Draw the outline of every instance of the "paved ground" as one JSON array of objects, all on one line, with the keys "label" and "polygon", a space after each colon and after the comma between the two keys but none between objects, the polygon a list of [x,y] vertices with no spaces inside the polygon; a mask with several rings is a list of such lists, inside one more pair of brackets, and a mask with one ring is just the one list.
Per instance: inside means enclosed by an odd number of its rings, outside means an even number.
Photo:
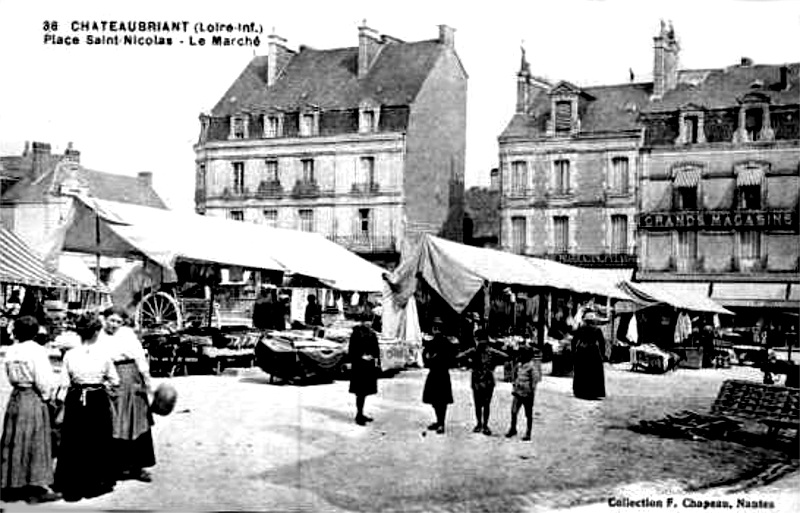
[{"label": "paved ground", "polygon": [[[681,370],[665,375],[648,375],[628,372],[625,367],[607,368],[607,400],[589,403],[571,397],[571,380],[546,376],[537,395],[533,443],[504,439],[509,420],[510,384],[499,383],[495,395],[491,437],[471,433],[474,422],[467,372],[453,371],[455,402],[449,416],[448,434],[441,436],[424,431],[433,414],[420,400],[425,370],[411,370],[380,382],[380,395],[368,398],[367,411],[377,420],[365,428],[353,424],[353,404],[345,382],[305,387],[270,385],[265,374],[255,370],[236,376],[191,376],[172,379],[179,392],[179,404],[172,416],[158,419],[154,431],[158,461],[153,483],[121,482],[112,493],[88,501],[47,505],[56,509],[140,509],[296,511],[537,511],[568,507],[589,511],[608,509],[607,498],[714,497],[734,491],[729,497],[768,497],[776,501],[776,511],[790,511],[800,505],[797,474],[747,493],[730,484],[786,461],[778,452],[727,443],[663,439],[636,433],[626,428],[641,419],[656,419],[683,409],[707,411],[722,381],[730,377],[760,379],[760,374],[745,366],[724,370]],[[684,491],[725,481],[727,486],[700,493]],[[8,387],[0,385],[0,399],[4,405]],[[27,509],[26,505],[12,504],[13,509]]]}]

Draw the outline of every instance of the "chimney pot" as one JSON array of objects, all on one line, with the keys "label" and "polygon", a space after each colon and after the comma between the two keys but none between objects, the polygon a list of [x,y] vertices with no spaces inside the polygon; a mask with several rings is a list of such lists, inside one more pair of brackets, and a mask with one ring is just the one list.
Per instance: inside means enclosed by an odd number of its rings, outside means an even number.
[{"label": "chimney pot", "polygon": [[362,78],[367,75],[371,66],[381,47],[382,42],[377,32],[366,25],[366,19],[358,29],[359,37],[359,41],[357,73],[358,78]]},{"label": "chimney pot", "polygon": [[439,42],[444,45],[453,49],[454,45],[454,35],[455,29],[442,23],[439,27]]},{"label": "chimney pot", "polygon": [[142,182],[145,186],[152,187],[152,172],[147,171],[143,171],[138,173],[137,177],[141,183]]},{"label": "chimney pot", "polygon": [[288,63],[294,53],[286,47],[287,40],[273,32],[268,38],[267,61],[267,87],[272,86],[276,81],[281,72]]},{"label": "chimney pot", "polygon": [[64,154],[65,159],[71,162],[78,163],[80,162],[80,151],[73,149],[73,143],[69,142],[65,151]]},{"label": "chimney pot", "polygon": [[746,57],[742,57],[740,63],[741,66],[744,67],[752,66],[753,64],[753,62],[751,58]]}]

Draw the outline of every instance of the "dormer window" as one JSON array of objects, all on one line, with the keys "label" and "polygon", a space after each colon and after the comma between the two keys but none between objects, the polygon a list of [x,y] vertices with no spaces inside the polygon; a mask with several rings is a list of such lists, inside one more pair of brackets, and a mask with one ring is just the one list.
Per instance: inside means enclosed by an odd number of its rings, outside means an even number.
[{"label": "dormer window", "polygon": [[754,91],[745,95],[742,99],[739,110],[738,125],[737,129],[734,135],[734,142],[774,141],[774,131],[771,126],[769,105],[770,97],[758,91]]},{"label": "dormer window", "polygon": [[277,115],[267,115],[264,119],[264,138],[274,138],[282,136],[282,118]]},{"label": "dormer window", "polygon": [[567,135],[571,132],[572,122],[572,101],[557,101],[555,105],[556,106],[555,115],[555,133],[561,135]]},{"label": "dormer window", "polygon": [[301,114],[300,119],[300,136],[309,137],[318,135],[318,113],[314,112],[307,112]]},{"label": "dormer window", "polygon": [[366,101],[359,106],[359,133],[373,133],[378,131],[379,123],[379,116],[380,110],[374,102]]},{"label": "dormer window", "polygon": [[230,126],[231,124],[229,138],[232,139],[248,139],[248,118],[245,116],[231,116]]},{"label": "dormer window", "polygon": [[689,107],[684,107],[680,113],[679,124],[679,135],[675,143],[678,144],[690,144],[705,143],[704,113],[700,108],[694,105],[687,106]]}]

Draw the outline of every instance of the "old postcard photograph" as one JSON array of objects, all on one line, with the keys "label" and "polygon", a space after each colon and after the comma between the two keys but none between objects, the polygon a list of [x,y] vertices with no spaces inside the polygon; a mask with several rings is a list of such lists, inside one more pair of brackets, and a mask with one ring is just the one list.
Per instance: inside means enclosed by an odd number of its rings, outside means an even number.
[{"label": "old postcard photograph", "polygon": [[799,511],[800,496],[800,0],[502,0],[492,3],[232,0],[225,2],[0,0],[0,468],[0,510],[21,511],[509,512]]}]

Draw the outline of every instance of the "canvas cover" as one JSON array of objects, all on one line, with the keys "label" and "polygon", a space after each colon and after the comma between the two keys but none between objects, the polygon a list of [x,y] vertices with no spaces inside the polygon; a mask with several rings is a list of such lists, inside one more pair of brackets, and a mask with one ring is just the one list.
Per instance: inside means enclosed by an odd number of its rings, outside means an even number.
[{"label": "canvas cover", "polygon": [[12,231],[0,226],[0,282],[4,283],[30,286],[43,287],[84,289],[95,290],[94,280],[84,282],[61,272],[46,265],[44,258],[32,249],[17,235]]},{"label": "canvas cover", "polygon": [[421,276],[457,313],[463,311],[486,282],[537,287],[547,287],[620,299],[630,299],[612,280],[591,270],[568,265],[549,260],[532,258],[501,251],[464,245],[429,235],[424,235],[412,255],[403,261],[390,278],[392,285],[392,299],[399,305],[404,305],[417,287],[417,279]]},{"label": "canvas cover", "polygon": [[315,278],[328,286],[342,290],[378,291],[382,290],[384,270],[318,234],[270,227],[262,225],[184,212],[171,211],[82,197],[74,202],[74,211],[69,217],[70,221],[59,236],[62,240],[55,244],[61,251],[72,251],[116,257],[148,258],[172,272],[177,259],[255,269],[281,271]]},{"label": "canvas cover", "polygon": [[700,312],[734,315],[734,313],[728,310],[715,301],[688,289],[683,291],[679,294],[660,286],[658,282],[638,283],[626,282],[621,283],[620,288],[630,295],[633,300],[640,305],[647,306],[658,304],[666,304],[678,309]]}]

